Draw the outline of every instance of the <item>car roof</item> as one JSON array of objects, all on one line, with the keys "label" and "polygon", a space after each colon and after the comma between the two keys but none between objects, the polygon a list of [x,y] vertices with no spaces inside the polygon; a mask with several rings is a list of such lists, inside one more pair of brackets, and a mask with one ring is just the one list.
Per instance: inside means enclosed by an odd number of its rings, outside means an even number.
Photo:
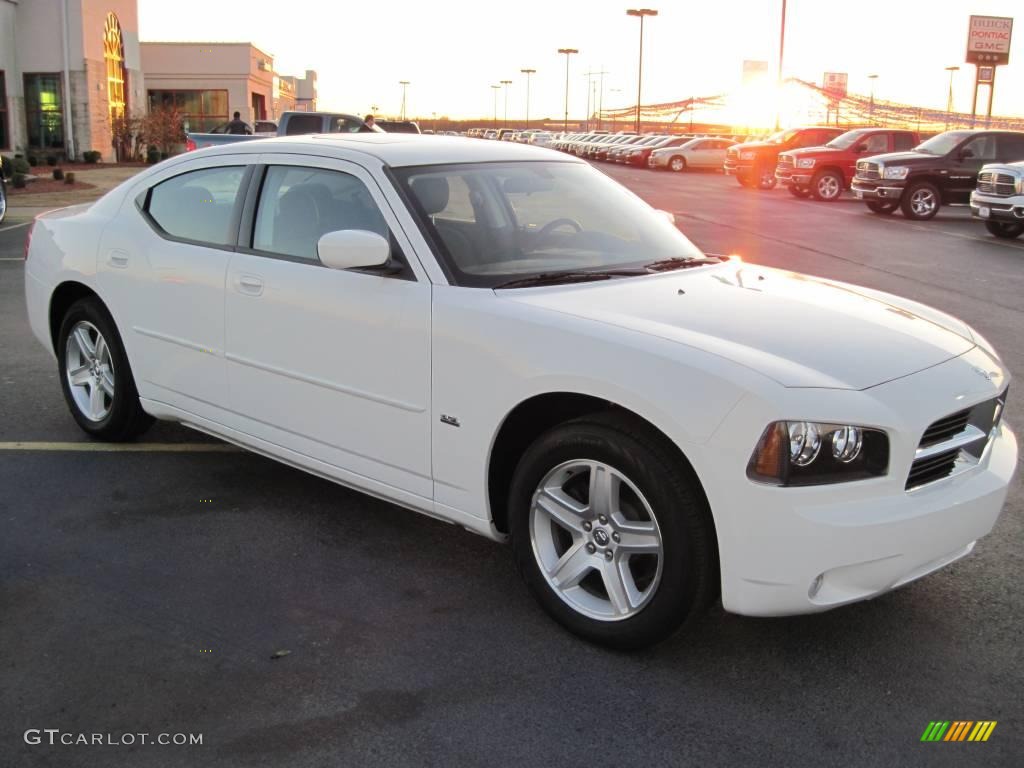
[{"label": "car roof", "polygon": [[[275,152],[343,157],[347,153],[354,152],[373,157],[390,167],[483,162],[550,161],[581,163],[581,161],[550,149],[512,142],[483,142],[464,137],[426,136],[416,134],[368,133],[339,133],[271,138],[226,144],[197,151],[206,154],[237,155],[242,152],[247,153]],[[191,152],[182,157],[194,157],[198,152]]]}]

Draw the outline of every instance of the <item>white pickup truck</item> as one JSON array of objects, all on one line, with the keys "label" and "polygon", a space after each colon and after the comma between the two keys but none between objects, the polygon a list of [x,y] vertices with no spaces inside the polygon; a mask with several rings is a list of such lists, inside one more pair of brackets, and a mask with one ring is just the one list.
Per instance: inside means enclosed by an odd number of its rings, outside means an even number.
[{"label": "white pickup truck", "polygon": [[1024,161],[1006,164],[988,164],[981,169],[976,187],[971,196],[970,203],[972,215],[984,221],[987,230],[993,235],[1000,238],[1013,239],[1024,234]]},{"label": "white pickup truck", "polygon": [[[336,133],[380,132],[379,128],[369,126],[360,118],[354,115],[340,113],[289,111],[282,114],[278,122],[276,136],[289,136]],[[189,151],[241,141],[269,138],[269,134],[263,133],[246,135],[221,133],[197,133],[187,132],[186,137],[186,150]]]}]

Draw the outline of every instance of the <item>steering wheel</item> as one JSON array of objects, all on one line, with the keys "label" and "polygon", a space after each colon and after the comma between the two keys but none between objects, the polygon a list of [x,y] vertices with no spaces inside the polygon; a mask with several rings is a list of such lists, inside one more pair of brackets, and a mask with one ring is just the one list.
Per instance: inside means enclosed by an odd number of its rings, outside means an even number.
[{"label": "steering wheel", "polygon": [[573,228],[577,234],[583,231],[582,225],[577,221],[571,218],[563,217],[554,220],[545,225],[537,232],[535,237],[537,242],[541,242],[547,238],[555,230],[564,226],[569,226]]}]

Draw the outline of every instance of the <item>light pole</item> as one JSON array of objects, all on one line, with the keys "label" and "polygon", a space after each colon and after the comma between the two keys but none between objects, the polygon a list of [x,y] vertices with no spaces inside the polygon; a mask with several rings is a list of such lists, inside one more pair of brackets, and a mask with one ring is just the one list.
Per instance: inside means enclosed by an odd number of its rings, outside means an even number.
[{"label": "light pole", "polygon": [[947,105],[947,109],[946,130],[948,130],[953,108],[953,82],[954,74],[960,69],[959,66],[953,65],[945,68],[945,71],[949,72],[949,83]]},{"label": "light pole", "polygon": [[525,128],[529,130],[529,117],[530,95],[530,78],[537,70],[530,68],[525,68],[520,70],[520,72],[526,75],[526,111]]},{"label": "light pole", "polygon": [[497,99],[498,91],[502,87],[499,85],[491,85],[493,96],[494,105],[493,120],[495,128],[497,127]]},{"label": "light pole", "polygon": [[401,119],[406,120],[407,89],[411,82],[403,80],[398,82],[402,86],[401,115]]},{"label": "light pole", "polygon": [[563,129],[567,133],[568,117],[568,105],[569,83],[569,68],[570,56],[579,53],[579,49],[569,48],[558,48],[558,54],[565,54],[566,58],[565,98],[565,105]]},{"label": "light pole", "polygon": [[879,78],[877,74],[870,74],[867,76],[871,83],[870,88],[869,117],[869,122],[873,125],[875,120],[873,119],[874,107],[875,81]]},{"label": "light pole", "polygon": [[[777,104],[781,101],[781,92],[783,81],[783,71],[784,49],[786,18],[787,4],[787,0],[782,0],[780,31],[780,42],[779,57],[777,75]],[[777,105],[775,126],[776,131],[780,130],[781,110]]]},{"label": "light pole", "polygon": [[513,80],[501,80],[500,82],[504,87],[504,112],[503,127],[508,128],[508,86],[512,84]]},{"label": "light pole", "polygon": [[659,11],[643,8],[641,9],[627,9],[626,13],[629,16],[639,17],[640,21],[640,34],[639,55],[636,112],[635,123],[635,133],[640,134],[640,121],[642,78],[643,48],[643,34],[644,18],[648,16],[657,16]]}]

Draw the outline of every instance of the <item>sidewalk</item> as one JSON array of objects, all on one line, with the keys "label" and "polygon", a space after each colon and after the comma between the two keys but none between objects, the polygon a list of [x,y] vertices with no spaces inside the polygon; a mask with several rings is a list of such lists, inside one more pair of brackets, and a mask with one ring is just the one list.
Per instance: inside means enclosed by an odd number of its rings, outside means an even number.
[{"label": "sidewalk", "polygon": [[95,169],[83,170],[75,169],[76,180],[91,185],[92,188],[41,193],[32,193],[31,183],[25,190],[14,190],[8,185],[8,209],[6,218],[0,228],[15,226],[29,221],[37,215],[58,208],[95,201],[119,184],[144,170],[145,166],[108,166],[98,165]]}]

